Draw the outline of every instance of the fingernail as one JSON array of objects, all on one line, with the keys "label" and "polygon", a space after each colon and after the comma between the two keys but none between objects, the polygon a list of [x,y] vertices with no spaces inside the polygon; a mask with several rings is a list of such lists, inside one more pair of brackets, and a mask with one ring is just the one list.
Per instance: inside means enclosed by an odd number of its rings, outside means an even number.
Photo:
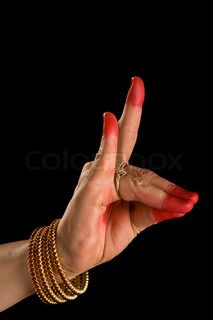
[{"label": "fingernail", "polygon": [[192,198],[191,198],[195,205],[199,200],[199,195],[195,192],[193,192]]},{"label": "fingernail", "polygon": [[127,95],[126,102],[126,104],[128,104],[132,106],[142,106],[143,102],[144,102],[145,92],[144,84],[143,80],[139,77],[136,76],[131,78],[131,86]]},{"label": "fingernail", "polygon": [[198,202],[199,198],[198,194],[196,192],[192,192],[180,187],[177,187],[175,190],[175,195],[178,197],[188,199],[192,201],[193,201],[194,204]]},{"label": "fingernail", "polygon": [[118,136],[118,125],[116,117],[112,113],[108,112],[105,112],[103,115],[104,121],[103,132],[104,136]]},{"label": "fingernail", "polygon": [[134,81],[135,77],[132,77],[131,80],[131,85]]},{"label": "fingernail", "polygon": [[198,194],[195,192],[186,191],[185,193],[185,197],[190,200],[195,204],[198,202],[199,198]]}]

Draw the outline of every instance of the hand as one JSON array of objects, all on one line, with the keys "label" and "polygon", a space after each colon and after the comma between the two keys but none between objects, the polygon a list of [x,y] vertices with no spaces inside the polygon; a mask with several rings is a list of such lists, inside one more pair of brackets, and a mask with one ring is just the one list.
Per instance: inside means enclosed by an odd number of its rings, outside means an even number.
[{"label": "hand", "polygon": [[183,216],[187,212],[191,210],[198,199],[197,194],[190,192],[178,187],[148,170],[131,166],[127,167],[128,174],[121,178],[120,189],[121,200],[115,189],[114,180],[115,166],[123,161],[128,162],[135,144],[142,111],[141,107],[144,99],[144,88],[142,79],[135,77],[127,97],[123,113],[119,122],[119,127],[114,115],[110,113],[104,114],[104,126],[99,155],[94,161],[86,164],[83,169],[73,196],[60,222],[57,233],[58,250],[64,267],[71,278],[95,266],[111,259],[122,251],[133,239],[138,233],[151,224],[167,219]]}]

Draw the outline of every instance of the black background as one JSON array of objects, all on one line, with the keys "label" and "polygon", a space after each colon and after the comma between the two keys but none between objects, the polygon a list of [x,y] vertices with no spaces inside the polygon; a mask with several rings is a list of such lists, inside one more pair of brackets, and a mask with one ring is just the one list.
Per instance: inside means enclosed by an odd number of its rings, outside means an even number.
[{"label": "black background", "polygon": [[[127,311],[132,315],[149,319],[155,314],[162,316],[184,315],[206,310],[209,304],[206,286],[210,284],[210,216],[209,211],[211,160],[211,123],[210,110],[212,106],[211,91],[212,84],[209,80],[211,59],[207,33],[200,31],[199,24],[180,29],[180,23],[170,34],[168,25],[160,32],[157,26],[151,33],[150,26],[132,25],[128,33],[122,24],[115,32],[98,30],[98,24],[89,30],[85,25],[82,32],[78,26],[54,27],[47,23],[42,29],[38,20],[33,27],[19,21],[18,28],[14,27],[5,38],[2,63],[2,74],[1,143],[2,203],[1,222],[1,243],[28,238],[32,230],[38,226],[50,223],[55,218],[61,216],[70,198],[85,160],[91,160],[98,148],[102,129],[102,112],[111,111],[119,118],[123,107],[131,76],[138,75],[144,79],[146,90],[143,118],[135,151],[134,164],[141,165],[139,155],[143,155],[151,169],[150,155],[157,154],[158,158],[154,164],[157,173],[189,189],[199,193],[201,199],[192,212],[184,217],[156,225],[143,232],[118,258],[91,271],[91,281],[87,293],[74,302],[56,306],[42,305],[34,295],[1,314],[4,319],[26,319],[32,316],[47,316],[57,320],[59,316],[80,317],[124,316]],[[39,170],[33,170],[26,161],[31,152],[37,152],[32,164],[37,166]],[[178,158],[181,154],[179,167],[171,165],[171,157]],[[160,169],[162,157],[166,160],[166,164]],[[67,155],[71,164],[67,164]]]}]

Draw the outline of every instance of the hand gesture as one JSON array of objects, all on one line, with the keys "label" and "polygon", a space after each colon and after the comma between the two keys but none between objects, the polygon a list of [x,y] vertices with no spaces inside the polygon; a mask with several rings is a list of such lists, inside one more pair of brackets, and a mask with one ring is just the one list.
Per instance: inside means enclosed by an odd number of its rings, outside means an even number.
[{"label": "hand gesture", "polygon": [[[123,113],[118,123],[113,114],[108,112],[104,114],[103,133],[99,150],[94,161],[85,164],[72,198],[59,224],[57,232],[57,239],[59,254],[64,268],[71,278],[78,274],[107,261],[119,254],[134,238],[137,234],[152,224],[168,219],[182,216],[193,208],[198,199],[198,194],[190,192],[162,178],[150,170],[129,165],[128,162],[136,142],[142,111],[142,106],[144,99],[144,84],[140,78],[134,77],[125,104]],[[119,167],[124,175],[118,179]],[[115,181],[119,182],[116,187],[120,190],[116,190]]]}]

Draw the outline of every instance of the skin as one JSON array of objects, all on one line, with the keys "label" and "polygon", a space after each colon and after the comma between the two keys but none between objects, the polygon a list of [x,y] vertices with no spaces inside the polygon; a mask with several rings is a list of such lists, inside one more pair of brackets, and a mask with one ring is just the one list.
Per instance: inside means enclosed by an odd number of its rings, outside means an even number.
[{"label": "skin", "polygon": [[[186,212],[190,211],[198,200],[198,194],[187,191],[160,177],[151,171],[131,166],[127,168],[128,174],[121,178],[120,185],[120,198],[115,189],[114,181],[115,165],[124,161],[128,162],[134,147],[142,113],[142,106],[145,94],[143,81],[137,77],[133,77],[121,118],[118,123],[113,113],[108,112],[104,114],[103,133],[98,155],[94,161],[85,164],[72,197],[59,224],[57,232],[57,246],[62,265],[68,276],[72,278],[79,274],[111,259],[123,251],[126,246],[142,231],[147,227],[161,221],[183,216]],[[0,311],[5,309],[33,293],[33,290],[29,273],[27,269],[27,260],[28,240],[0,246],[0,294],[1,298],[0,305]]]}]

